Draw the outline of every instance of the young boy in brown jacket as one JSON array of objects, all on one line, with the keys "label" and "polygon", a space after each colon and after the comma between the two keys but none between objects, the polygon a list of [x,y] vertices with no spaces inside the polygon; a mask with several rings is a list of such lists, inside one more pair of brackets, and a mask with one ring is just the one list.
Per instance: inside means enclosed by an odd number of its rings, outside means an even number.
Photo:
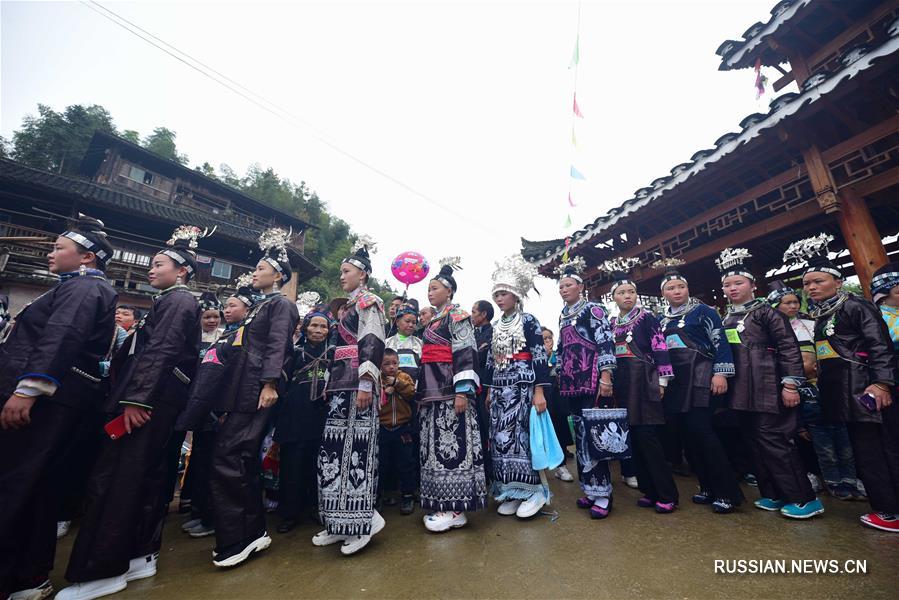
[{"label": "young boy in brown jacket", "polygon": [[387,348],[384,352],[381,368],[381,383],[382,391],[379,409],[380,428],[379,441],[379,462],[380,472],[379,485],[382,491],[391,490],[393,483],[398,483],[401,494],[400,514],[407,515],[414,511],[414,501],[415,471],[417,463],[411,423],[412,412],[410,404],[415,391],[415,385],[410,377],[399,369],[399,359],[396,350]]}]

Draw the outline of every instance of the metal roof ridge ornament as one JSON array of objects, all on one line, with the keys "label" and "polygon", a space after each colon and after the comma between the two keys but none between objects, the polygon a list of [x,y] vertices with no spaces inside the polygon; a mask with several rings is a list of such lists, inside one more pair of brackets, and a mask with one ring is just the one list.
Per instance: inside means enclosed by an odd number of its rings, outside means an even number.
[{"label": "metal roof ridge ornament", "polygon": [[[795,15],[800,9],[810,4],[812,0],[785,0],[775,5],[771,12],[772,16],[768,22],[759,27],[760,23],[752,26],[744,34],[745,42],[741,43],[730,40],[725,41],[716,52],[721,58],[720,70],[727,70],[733,67],[743,59],[745,55],[761,44],[765,38],[772,34]],[[725,47],[730,41],[734,46]],[[752,33],[750,37],[745,36]]]}]

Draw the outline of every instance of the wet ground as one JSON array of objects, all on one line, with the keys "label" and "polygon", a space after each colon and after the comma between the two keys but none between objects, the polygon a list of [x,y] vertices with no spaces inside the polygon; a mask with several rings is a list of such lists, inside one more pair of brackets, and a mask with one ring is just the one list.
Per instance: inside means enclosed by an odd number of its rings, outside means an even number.
[{"label": "wet ground", "polygon": [[[557,520],[543,515],[526,522],[497,515],[493,503],[488,510],[470,515],[468,527],[443,534],[430,534],[423,529],[420,507],[412,516],[401,516],[397,506],[382,509],[387,524],[366,549],[354,557],[342,557],[337,546],[317,548],[309,540],[320,528],[310,520],[285,535],[273,532],[279,519],[270,515],[271,548],[232,571],[216,569],[210,561],[214,538],[192,539],[180,531],[181,517],[169,515],[156,577],[131,583],[127,590],[110,598],[160,599],[189,598],[509,598],[533,600],[543,598],[845,598],[856,599],[899,598],[899,535],[863,528],[857,520],[869,505],[825,498],[826,514],[800,523],[746,506],[733,515],[713,515],[708,507],[690,504],[695,480],[677,476],[682,500],[681,510],[666,516],[635,506],[639,492],[616,482],[613,513],[605,521],[591,521],[586,512],[574,507],[579,486],[551,478]],[[715,560],[784,560],[788,573],[794,559],[836,559],[836,568],[845,569],[845,561],[867,561],[865,574],[715,574]],[[61,579],[75,529],[60,543],[53,584],[58,589],[65,584]],[[757,499],[757,490],[746,487],[747,497]]]}]

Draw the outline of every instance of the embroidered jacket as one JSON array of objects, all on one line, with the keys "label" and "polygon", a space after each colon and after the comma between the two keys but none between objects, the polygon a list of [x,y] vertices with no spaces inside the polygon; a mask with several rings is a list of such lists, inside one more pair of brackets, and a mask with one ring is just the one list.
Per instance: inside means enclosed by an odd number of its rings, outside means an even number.
[{"label": "embroidered jacket", "polygon": [[[688,336],[701,352],[714,361],[713,368],[713,374],[729,377],[733,376],[735,372],[732,350],[724,337],[721,318],[714,309],[702,303],[698,302],[683,314],[677,315],[666,314],[661,321],[662,329],[668,340],[672,334]],[[669,351],[674,348],[669,341],[668,346]]]},{"label": "embroidered jacket", "polygon": [[[430,402],[453,399],[456,393],[473,394],[481,383],[477,370],[477,349],[475,344],[474,329],[468,313],[455,304],[448,304],[425,328],[422,335],[423,341],[423,363],[419,373],[417,402]],[[433,351],[436,355],[437,351],[450,352],[451,356],[448,361],[443,360],[428,362],[427,355]]]},{"label": "embroidered jacket", "polygon": [[399,362],[399,369],[410,377],[413,383],[417,382],[419,374],[421,362],[422,348],[423,344],[422,340],[414,335],[406,336],[397,333],[386,340],[386,347],[397,351]]},{"label": "embroidered jacket", "polygon": [[662,385],[666,385],[668,379],[673,378],[674,374],[665,340],[659,320],[650,312],[639,306],[635,306],[626,316],[622,324],[618,318],[612,317],[613,333],[616,343],[616,356],[620,355],[618,349],[619,340],[626,340],[629,332],[632,338],[630,342],[638,347],[645,359],[652,361],[656,368]]},{"label": "embroidered jacket", "polygon": [[573,306],[564,306],[559,323],[560,334],[557,354],[559,358],[559,386],[561,395],[570,397],[585,395],[595,396],[598,388],[600,371],[615,369],[614,342],[611,328],[606,311],[598,304],[581,300]]},{"label": "embroidered jacket", "polygon": [[329,379],[326,390],[330,392],[358,390],[360,378],[367,376],[371,378],[377,392],[380,388],[380,367],[385,346],[385,316],[382,299],[365,288],[359,288],[350,295],[345,314],[331,334],[330,345],[334,346],[335,350],[329,373]]}]

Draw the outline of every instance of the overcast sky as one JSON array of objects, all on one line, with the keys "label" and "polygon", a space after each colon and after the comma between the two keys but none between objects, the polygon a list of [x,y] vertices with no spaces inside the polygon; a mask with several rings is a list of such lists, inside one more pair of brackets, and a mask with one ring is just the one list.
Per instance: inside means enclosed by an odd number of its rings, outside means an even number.
[{"label": "overcast sky", "polygon": [[[578,29],[577,2],[328,2],[107,2],[103,5],[292,113],[294,124],[268,113],[122,29],[79,2],[1,2],[0,133],[7,138],[41,102],[59,110],[70,104],[101,104],[111,112],[119,129],[136,129],[143,135],[160,125],[176,131],[179,150],[189,156],[191,165],[226,163],[241,174],[252,162],[272,167],[283,176],[308,183],[328,203],[332,212],[381,243],[373,261],[376,276],[390,279],[389,260],[404,249],[421,251],[436,268],[440,256],[461,255],[458,301],[468,308],[477,298],[488,298],[494,261],[520,250],[520,237],[537,240],[561,237],[632,197],[634,192],[712,143],[751,112],[766,112],[771,92],[756,101],[753,71],[719,72],[715,50],[724,39],[738,39],[751,24],[769,19],[774,0],[584,2],[581,8],[578,102],[585,118],[576,120],[578,149],[571,144],[573,72],[569,67]],[[541,296],[526,305],[541,321],[555,329],[561,303],[552,280],[537,281]],[[317,135],[435,201],[434,205],[320,142]],[[572,186],[575,209],[568,208],[569,168],[573,164],[587,179]],[[425,283],[411,287],[411,294],[425,300]],[[574,226],[563,226],[569,212]]]}]

